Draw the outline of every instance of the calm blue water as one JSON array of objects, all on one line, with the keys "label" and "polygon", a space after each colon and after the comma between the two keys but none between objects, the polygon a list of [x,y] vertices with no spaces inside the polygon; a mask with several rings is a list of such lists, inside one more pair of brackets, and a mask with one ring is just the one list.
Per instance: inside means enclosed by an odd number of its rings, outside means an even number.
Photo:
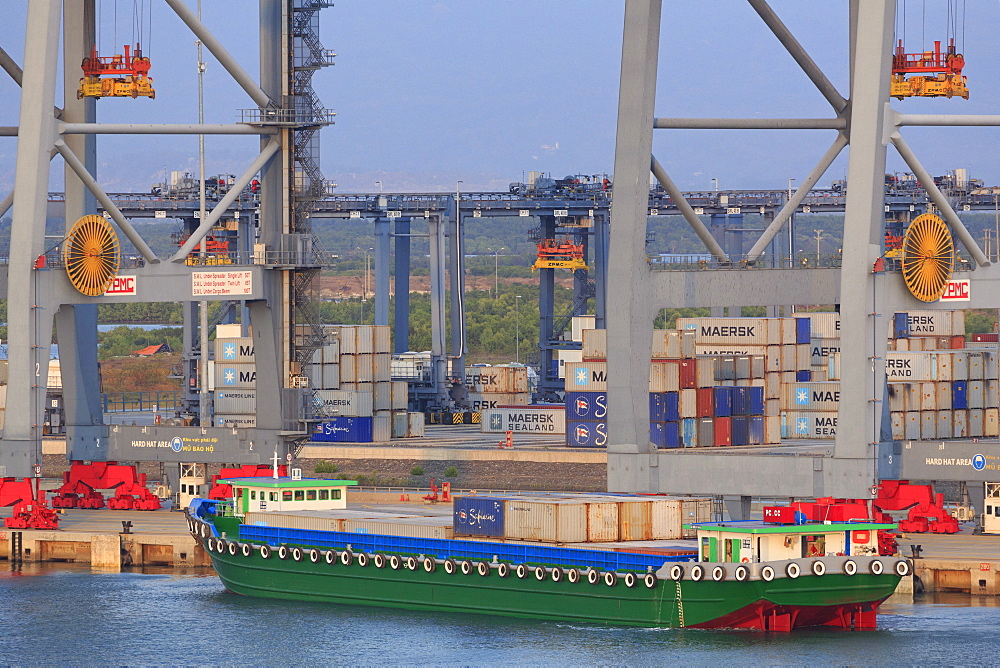
[{"label": "calm blue water", "polygon": [[426,613],[252,599],[228,593],[213,575],[161,573],[97,573],[83,567],[47,565],[27,567],[20,573],[0,571],[0,664],[7,665],[468,665],[491,666],[522,665],[878,665],[995,664],[999,659],[1000,607],[972,607],[969,603],[996,606],[1000,601],[955,595],[921,603],[885,603],[878,631],[857,633],[829,630],[776,634],[690,630],[611,628],[474,616]]}]

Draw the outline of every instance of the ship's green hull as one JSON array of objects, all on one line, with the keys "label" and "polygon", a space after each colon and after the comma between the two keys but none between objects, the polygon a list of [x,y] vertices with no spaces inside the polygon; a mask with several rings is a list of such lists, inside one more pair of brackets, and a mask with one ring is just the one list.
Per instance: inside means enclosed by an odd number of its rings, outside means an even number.
[{"label": "ship's green hull", "polygon": [[238,548],[235,555],[209,550],[218,575],[229,591],[250,596],[461,613],[475,613],[576,622],[651,627],[722,627],[787,630],[797,626],[828,624],[849,628],[872,628],[876,606],[893,592],[900,578],[894,573],[847,575],[829,572],[821,576],[804,573],[797,578],[777,577],[769,582],[761,579],[714,581],[707,577],[699,581],[657,579],[653,588],[645,586],[641,577],[632,588],[621,577],[611,587],[602,580],[592,585],[583,577],[577,582],[537,579],[531,571],[521,580],[512,568],[505,578],[493,566],[486,575],[451,573],[439,566],[429,573],[418,565],[416,569],[376,567],[372,559],[363,567],[357,561],[345,566],[338,560],[331,564],[321,558],[314,564],[306,555],[299,561],[280,558],[274,550],[266,560],[256,548],[245,557]]}]

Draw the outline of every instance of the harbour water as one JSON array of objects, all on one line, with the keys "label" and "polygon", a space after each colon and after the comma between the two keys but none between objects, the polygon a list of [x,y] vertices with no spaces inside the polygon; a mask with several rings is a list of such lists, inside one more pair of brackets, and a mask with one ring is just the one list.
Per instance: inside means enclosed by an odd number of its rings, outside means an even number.
[{"label": "harbour water", "polygon": [[18,571],[0,571],[0,665],[482,665],[941,665],[995,664],[1000,600],[958,594],[938,595],[913,602],[891,600],[882,606],[878,630],[869,632],[818,630],[782,634],[684,629],[641,629],[577,625],[472,615],[443,614],[246,598],[229,593],[211,572],[147,571],[104,573],[73,565],[31,564]]}]

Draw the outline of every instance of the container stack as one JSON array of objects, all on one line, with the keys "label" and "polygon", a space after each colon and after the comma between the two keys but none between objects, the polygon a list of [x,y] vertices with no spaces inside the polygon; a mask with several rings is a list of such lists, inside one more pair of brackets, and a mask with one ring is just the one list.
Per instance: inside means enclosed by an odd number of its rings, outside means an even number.
[{"label": "container stack", "polygon": [[615,542],[619,541],[677,539],[694,536],[693,532],[684,528],[685,524],[711,521],[712,513],[711,499],[652,496],[575,495],[562,497],[552,496],[537,497],[525,496],[493,497],[471,496],[453,498],[453,529],[456,536],[477,536],[560,543]]},{"label": "container stack", "polygon": [[[704,342],[705,347],[717,347],[708,354],[697,354],[699,332],[693,329],[678,331],[655,330],[653,334],[649,395],[650,441],[660,448],[707,447],[776,443],[780,442],[780,420],[775,412],[769,421],[766,417],[767,401],[779,397],[783,347],[780,343],[771,346],[774,380],[771,384],[773,396],[768,394],[768,319],[736,319],[755,321],[753,325],[733,325],[730,318],[726,325],[711,324],[725,332],[723,336],[740,331],[744,337],[757,338],[758,321],[764,321],[762,342],[745,344],[739,341],[732,345]],[[606,330],[586,330],[583,334],[583,362],[566,364],[565,396],[567,444],[576,447],[604,447],[607,439],[607,399]],[[786,354],[790,365],[800,354],[799,347],[792,342]],[[794,342],[795,322],[786,324]],[[774,327],[778,341],[783,335],[780,324]],[[695,328],[699,320],[722,320],[718,319],[688,319]]]},{"label": "container stack", "polygon": [[324,334],[328,344],[318,350],[310,367],[310,377],[316,387],[315,398],[318,413],[328,418],[316,427],[312,440],[324,442],[383,442],[395,437],[423,436],[423,414],[408,414],[407,382],[391,380],[390,328],[386,326],[359,325],[355,326],[329,326]]},{"label": "container stack", "polygon": [[468,391],[467,399],[470,410],[479,412],[504,406],[527,406],[531,401],[527,367],[516,365],[509,366],[503,365],[494,366],[477,365],[466,367],[464,384]]},{"label": "container stack", "polygon": [[252,428],[256,426],[256,367],[254,353],[254,345],[252,337],[217,337],[215,341],[214,388],[214,417],[213,424],[218,427]]}]

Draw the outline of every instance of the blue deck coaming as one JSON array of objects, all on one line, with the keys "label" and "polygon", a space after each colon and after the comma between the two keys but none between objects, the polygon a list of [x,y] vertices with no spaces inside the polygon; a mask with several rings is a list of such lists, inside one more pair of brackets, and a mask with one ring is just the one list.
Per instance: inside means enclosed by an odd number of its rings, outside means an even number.
[{"label": "blue deck coaming", "polygon": [[590,567],[613,571],[656,571],[666,562],[680,562],[695,561],[697,552],[679,555],[648,554],[550,546],[545,545],[445,539],[430,539],[347,532],[296,529],[240,524],[239,540],[276,547],[282,544],[311,548],[344,550],[348,545],[354,550],[370,553],[381,552],[416,556],[420,555],[431,556],[441,559],[473,559],[483,561],[499,560],[515,564],[544,565],[558,565],[583,569]]}]

